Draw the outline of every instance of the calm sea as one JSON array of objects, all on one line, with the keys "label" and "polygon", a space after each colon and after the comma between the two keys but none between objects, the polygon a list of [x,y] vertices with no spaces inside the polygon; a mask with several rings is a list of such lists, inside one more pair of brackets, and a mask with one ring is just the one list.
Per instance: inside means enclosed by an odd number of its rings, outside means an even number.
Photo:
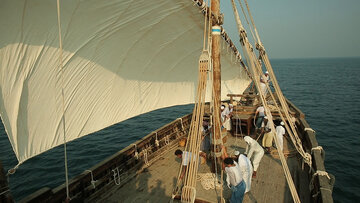
[{"label": "calm sea", "polygon": [[[272,64],[283,92],[285,96],[301,109],[306,115],[307,121],[316,132],[318,142],[326,151],[325,165],[328,172],[337,176],[333,194],[335,202],[357,202],[360,198],[360,161],[358,157],[360,153],[360,87],[360,58],[335,58],[333,59],[290,59],[272,60]],[[68,163],[70,178],[77,175],[147,134],[167,123],[192,111],[192,105],[187,105],[163,109],[133,118],[98,132],[79,139],[68,144]],[[10,179],[10,186],[12,194],[18,200],[45,186],[52,188],[64,183],[63,147],[58,147],[25,162]],[[0,123],[0,158],[6,170],[16,165],[17,162],[2,125]]]}]

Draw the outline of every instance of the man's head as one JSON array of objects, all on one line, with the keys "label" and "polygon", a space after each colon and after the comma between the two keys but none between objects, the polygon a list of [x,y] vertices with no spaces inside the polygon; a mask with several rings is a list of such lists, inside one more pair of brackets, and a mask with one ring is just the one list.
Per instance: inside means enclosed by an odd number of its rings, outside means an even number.
[{"label": "man's head", "polygon": [[269,118],[266,116],[264,116],[264,119],[267,120]]},{"label": "man's head", "polygon": [[265,73],[266,77],[268,75],[268,71],[266,71]]},{"label": "man's head", "polygon": [[240,153],[239,151],[235,151],[234,154],[236,157],[239,157]]},{"label": "man's head", "polygon": [[182,154],[183,154],[182,150],[178,149],[175,151],[175,155],[179,158],[182,158]]},{"label": "man's head", "polygon": [[227,165],[227,167],[233,165],[234,163],[233,159],[229,157],[228,157],[224,159],[224,163],[226,167]]},{"label": "man's head", "polygon": [[280,124],[280,125],[284,126],[284,122],[282,120]]},{"label": "man's head", "polygon": [[221,105],[221,110],[222,112],[225,108],[225,106],[223,105]]},{"label": "man's head", "polygon": [[233,108],[233,104],[229,104],[229,108],[232,109]]}]

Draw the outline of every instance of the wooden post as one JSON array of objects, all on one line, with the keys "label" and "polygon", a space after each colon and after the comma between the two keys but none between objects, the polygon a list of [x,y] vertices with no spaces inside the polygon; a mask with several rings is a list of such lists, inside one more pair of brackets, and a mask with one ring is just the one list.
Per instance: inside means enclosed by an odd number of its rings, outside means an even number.
[{"label": "wooden post", "polygon": [[[221,101],[221,75],[220,52],[220,48],[219,48],[221,37],[221,30],[219,17],[220,15],[220,0],[211,0],[211,11],[213,16],[212,21],[212,54],[213,74],[213,78],[214,100],[213,102],[216,109],[213,110],[214,115],[213,116],[213,121],[214,129],[221,129],[220,111]],[[215,140],[219,140],[222,138],[220,130],[215,130],[214,132]],[[221,166],[222,160],[217,156],[217,163],[214,163],[213,166],[221,170]],[[217,145],[214,150],[213,146],[214,154],[219,151],[221,151],[221,146]]]},{"label": "wooden post", "polygon": [[4,169],[3,168],[1,161],[0,162],[0,202],[5,203],[10,203],[14,202],[14,201],[10,193],[8,185],[7,180]]}]

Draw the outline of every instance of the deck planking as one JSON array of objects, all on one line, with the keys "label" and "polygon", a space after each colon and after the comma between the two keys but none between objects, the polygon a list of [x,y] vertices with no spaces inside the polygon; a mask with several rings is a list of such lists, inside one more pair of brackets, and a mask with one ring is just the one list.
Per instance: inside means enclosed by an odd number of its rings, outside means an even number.
[{"label": "deck planking", "polygon": [[[92,201],[97,202],[170,202],[172,192],[176,182],[181,162],[182,161],[174,156],[174,151],[179,148],[175,147],[162,154],[158,160],[145,169],[134,178],[121,187],[115,185]],[[252,184],[251,191],[245,194],[243,202],[247,203],[280,202],[293,202],[292,197],[288,188],[281,163],[277,157],[270,154],[265,154],[262,159],[257,173],[257,177],[252,179]],[[288,156],[287,162],[297,187],[298,191],[301,190],[300,199],[304,202],[309,202],[308,181],[307,172],[302,171],[298,156]],[[229,154],[231,156],[236,149],[242,153],[245,151],[246,144],[241,137],[234,137],[230,135],[225,145]],[[205,190],[197,180],[197,198],[210,202],[217,202],[217,194],[215,190]],[[200,165],[198,173],[203,173],[210,172],[210,163]],[[284,151],[293,151],[292,145],[284,137]],[[230,198],[231,192],[226,186],[224,177],[224,197],[227,201]]]}]

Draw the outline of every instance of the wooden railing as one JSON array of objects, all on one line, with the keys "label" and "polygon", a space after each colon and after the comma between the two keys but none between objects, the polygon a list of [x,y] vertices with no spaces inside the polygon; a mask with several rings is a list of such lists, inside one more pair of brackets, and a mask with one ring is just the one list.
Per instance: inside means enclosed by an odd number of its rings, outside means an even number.
[{"label": "wooden railing", "polygon": [[[103,161],[82,173],[69,181],[69,191],[71,199],[71,202],[82,202],[91,196],[96,196],[96,193],[101,192],[114,185],[114,171],[119,171],[121,185],[125,183],[145,167],[145,163],[143,151],[146,149],[147,153],[147,161],[154,161],[157,157],[158,154],[167,149],[167,146],[176,144],[178,139],[186,135],[187,135],[191,119],[191,114],[189,114],[168,124],[144,137]],[[63,202],[66,198],[66,188],[65,183],[53,189],[47,187],[43,188],[23,199],[19,202]],[[156,136],[159,142],[159,146],[155,144]],[[93,186],[92,182],[91,173],[93,176],[93,180],[96,181]],[[138,159],[134,156],[136,151],[138,152]],[[134,145],[134,144],[136,144],[136,150]]]}]

